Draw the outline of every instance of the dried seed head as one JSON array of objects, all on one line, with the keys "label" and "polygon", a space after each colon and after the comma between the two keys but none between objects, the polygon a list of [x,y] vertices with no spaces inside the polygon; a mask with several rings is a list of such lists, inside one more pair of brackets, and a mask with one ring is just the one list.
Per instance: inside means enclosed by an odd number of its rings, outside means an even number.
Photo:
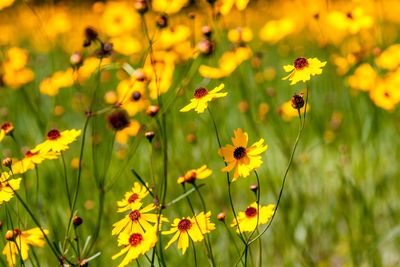
[{"label": "dried seed head", "polygon": [[113,44],[109,42],[106,42],[101,44],[101,48],[97,51],[96,52],[97,57],[102,58],[107,57],[111,55],[113,50]]},{"label": "dried seed head", "polygon": [[74,216],[73,220],[73,224],[75,228],[79,226],[83,223],[83,219],[82,218],[78,216]]},{"label": "dried seed head", "polygon": [[301,109],[304,105],[304,100],[302,92],[301,94],[295,94],[291,99],[291,104],[294,109]]},{"label": "dried seed head", "polygon": [[156,19],[156,24],[158,28],[162,29],[167,27],[168,25],[168,16],[166,14],[163,14],[159,15]]}]

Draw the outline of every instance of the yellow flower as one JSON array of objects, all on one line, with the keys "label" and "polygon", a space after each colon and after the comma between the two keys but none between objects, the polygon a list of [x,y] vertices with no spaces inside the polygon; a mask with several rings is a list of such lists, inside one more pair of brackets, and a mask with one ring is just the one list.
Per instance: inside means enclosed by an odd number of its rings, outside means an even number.
[{"label": "yellow flower", "polygon": [[348,78],[348,83],[351,88],[363,91],[368,91],[375,86],[376,80],[378,75],[377,74],[375,70],[370,64],[366,63],[364,63],[359,66],[355,71],[353,75]]},{"label": "yellow flower", "polygon": [[223,15],[227,15],[235,5],[239,11],[243,11],[247,6],[249,2],[249,0],[222,0],[222,4],[220,9],[220,13]]},{"label": "yellow flower", "polygon": [[128,141],[130,137],[135,136],[137,135],[141,127],[139,122],[135,120],[130,120],[129,125],[123,129],[117,132],[115,138],[118,143],[122,144],[126,144]]},{"label": "yellow flower", "polygon": [[296,22],[291,18],[282,18],[284,19],[276,20],[272,20],[267,22],[261,29],[259,35],[261,40],[268,42],[273,44],[281,40],[296,30]]},{"label": "yellow flower", "polygon": [[396,92],[398,91],[398,87],[393,87],[393,86],[389,81],[385,80],[378,82],[378,84],[374,88],[370,90],[369,94],[371,99],[374,103],[377,106],[388,111],[392,111],[395,109],[397,105],[400,101],[400,93]]},{"label": "yellow flower", "polygon": [[114,260],[124,254],[126,254],[125,258],[122,261],[117,267],[122,267],[127,265],[131,262],[136,259],[141,255],[146,254],[150,249],[154,247],[157,242],[157,235],[155,229],[150,230],[145,232],[136,232],[132,231],[131,233],[121,233],[118,238],[118,245],[123,247],[121,251],[113,256],[112,255],[112,259]]},{"label": "yellow flower", "polygon": [[157,12],[169,14],[173,14],[178,12],[187,4],[188,0],[153,0],[152,3],[152,9]]},{"label": "yellow flower", "polygon": [[13,4],[15,0],[1,0],[0,3],[0,10],[1,10],[12,5]]},{"label": "yellow flower", "polygon": [[193,169],[186,172],[185,175],[182,176],[178,178],[177,183],[181,184],[186,183],[192,183],[196,181],[194,180],[200,179],[204,179],[208,177],[212,174],[212,170],[207,168],[207,167],[208,166],[204,165],[197,169]]},{"label": "yellow flower", "polygon": [[307,59],[303,57],[300,57],[295,60],[293,65],[288,65],[284,66],[284,70],[287,72],[292,72],[287,76],[282,79],[284,80],[288,79],[291,81],[291,85],[293,85],[300,81],[304,82],[310,80],[311,76],[318,75],[322,73],[322,67],[325,66],[326,62],[322,62],[316,58],[311,58]]},{"label": "yellow flower", "polygon": [[50,151],[56,152],[60,152],[64,151],[68,149],[68,145],[75,141],[77,137],[81,134],[81,130],[76,130],[74,129],[70,130],[66,130],[62,132],[61,132],[56,129],[52,129],[54,130],[49,131],[47,135],[47,140],[42,143],[38,145],[33,149],[31,151],[34,153],[40,151],[44,153]]},{"label": "yellow flower", "polygon": [[49,160],[56,159],[58,158],[60,154],[59,152],[49,151],[42,151],[40,150],[35,152],[29,151],[26,152],[24,157],[21,161],[16,161],[12,166],[12,170],[14,174],[21,174],[26,172],[27,171],[35,168],[35,166],[41,163],[45,160]]},{"label": "yellow flower", "polygon": [[139,112],[145,110],[149,103],[146,97],[146,90],[147,82],[146,84],[147,79],[143,72],[138,68],[129,79],[122,80],[117,86],[118,102],[122,105],[120,106],[127,111],[130,116],[134,116]]},{"label": "yellow flower", "polygon": [[57,95],[60,89],[70,87],[74,84],[75,76],[74,70],[71,68],[69,68],[65,71],[61,71],[55,72],[52,76],[45,79],[40,83],[39,87],[42,94],[47,94],[45,95],[53,96]]},{"label": "yellow flower", "polygon": [[2,172],[0,176],[0,204],[10,201],[10,200],[14,195],[14,191],[18,190],[20,187],[21,178],[13,179],[8,179],[10,178],[10,174],[6,172]]},{"label": "yellow flower", "polygon": [[135,182],[133,187],[131,191],[125,193],[125,196],[123,200],[117,202],[118,207],[118,212],[123,212],[127,210],[134,210],[140,208],[142,204],[142,201],[149,193],[146,187],[142,186],[139,182]]},{"label": "yellow flower", "polygon": [[13,124],[9,122],[5,121],[7,122],[2,123],[0,127],[0,143],[3,140],[6,135],[12,135],[14,128]]},{"label": "yellow flower", "polygon": [[[17,262],[16,256],[21,252],[21,257],[24,261],[28,259],[29,246],[42,247],[45,245],[44,237],[42,231],[38,228],[33,228],[33,229],[22,231],[20,229],[16,229],[8,231],[6,235],[8,239],[12,239],[7,241],[3,250],[3,253],[6,257],[8,264],[10,267],[14,266]],[[43,230],[46,235],[48,234],[48,230],[44,229]]]},{"label": "yellow flower", "polygon": [[236,28],[228,31],[228,39],[233,43],[237,43],[241,44],[242,43],[246,43],[250,42],[253,38],[253,34],[252,30],[248,27],[238,27]]},{"label": "yellow flower", "polygon": [[5,84],[14,89],[18,89],[21,86],[32,81],[34,79],[34,75],[33,71],[25,66],[28,62],[28,53],[26,50],[16,47],[11,47],[7,52],[7,58],[2,67],[4,72],[3,76],[3,80]]},{"label": "yellow flower", "polygon": [[183,219],[176,218],[172,224],[171,229],[167,231],[163,231],[162,234],[166,235],[170,234],[174,234],[170,241],[168,243],[165,248],[166,249],[174,242],[178,239],[178,249],[182,249],[182,254],[186,254],[185,253],[189,245],[189,238],[194,242],[198,242],[204,240],[204,234],[210,233],[211,231],[215,229],[215,224],[210,222],[211,211],[206,213],[202,212],[196,216],[192,218],[191,217],[181,218]]},{"label": "yellow flower", "polygon": [[240,128],[234,131],[234,136],[232,139],[233,146],[229,144],[222,148],[218,150],[219,155],[223,157],[225,161],[228,165],[221,170],[225,172],[229,172],[234,169],[233,181],[237,180],[238,177],[247,177],[253,169],[260,167],[262,163],[262,160],[260,154],[266,151],[268,147],[264,143],[264,139],[260,139],[260,140],[249,147],[247,147],[248,143],[248,134],[243,132]]},{"label": "yellow flower", "polygon": [[[258,206],[256,202],[254,202],[243,212],[239,212],[237,218],[238,223],[239,227],[236,231],[238,234],[240,229],[241,232],[250,232],[254,231],[257,226],[259,225],[266,224],[270,219],[273,215],[275,210],[275,204],[270,204],[266,206],[259,206],[260,213],[257,215],[258,211]],[[237,227],[237,223],[235,218],[232,222],[230,227]],[[258,225],[257,223],[257,218],[258,217]]]},{"label": "yellow flower", "polygon": [[141,51],[142,46],[139,41],[135,38],[129,35],[124,35],[116,37],[110,39],[109,42],[113,43],[113,50],[121,54],[128,56],[137,53]]},{"label": "yellow flower", "polygon": [[[284,121],[289,121],[293,119],[294,118],[298,117],[298,113],[297,109],[293,108],[291,100],[289,100],[281,105],[278,110],[279,115],[281,115]],[[301,109],[300,107],[300,114],[303,114],[305,110],[305,109],[304,105]],[[310,109],[310,106],[307,102],[307,111],[311,110]]]},{"label": "yellow flower", "polygon": [[[113,225],[112,235],[116,235],[122,232],[128,233],[133,232],[138,232],[142,233],[145,231],[149,231],[155,226],[150,223],[156,224],[158,221],[158,214],[152,213],[148,213],[156,208],[155,204],[150,204],[145,207],[141,208],[142,205],[138,205],[135,210],[133,210],[122,219],[114,224]],[[160,223],[169,221],[161,215]]]},{"label": "yellow flower", "polygon": [[400,44],[395,44],[390,46],[379,55],[375,60],[376,63],[378,67],[388,70],[393,70],[397,68],[400,64]]},{"label": "yellow flower", "polygon": [[194,97],[189,104],[181,109],[180,112],[185,112],[189,111],[193,109],[198,113],[203,113],[204,111],[208,106],[208,102],[216,98],[221,98],[226,96],[228,92],[219,92],[224,88],[224,84],[220,84],[219,86],[210,91],[209,91],[205,88],[200,88],[196,89],[194,93]]},{"label": "yellow flower", "polygon": [[103,58],[101,61],[99,58],[93,57],[89,57],[84,60],[84,61],[82,65],[78,70],[77,74],[77,78],[80,83],[82,83],[92,76],[92,74],[96,72],[99,68],[102,69],[107,66],[111,62],[110,58]]},{"label": "yellow flower", "polygon": [[102,22],[103,26],[102,28],[106,34],[112,37],[121,35],[132,32],[132,30],[136,28],[140,24],[140,20],[138,14],[134,10],[132,6],[127,3],[121,2],[117,2],[109,2],[106,4],[104,12],[102,16]]}]

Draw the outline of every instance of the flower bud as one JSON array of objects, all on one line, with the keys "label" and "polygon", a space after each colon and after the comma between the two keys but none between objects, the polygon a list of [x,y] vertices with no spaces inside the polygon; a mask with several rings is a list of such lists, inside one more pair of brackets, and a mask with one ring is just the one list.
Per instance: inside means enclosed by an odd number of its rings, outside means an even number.
[{"label": "flower bud", "polygon": [[254,192],[255,193],[257,193],[258,189],[258,185],[257,184],[253,184],[251,185],[250,186],[250,190]]},{"label": "flower bud", "polygon": [[14,239],[14,231],[12,230],[8,230],[5,235],[6,240],[11,241],[15,240]]},{"label": "flower bud", "polygon": [[123,109],[117,109],[108,116],[108,121],[112,128],[116,131],[120,131],[129,126],[130,122],[127,112]]},{"label": "flower bud", "polygon": [[6,157],[5,160],[4,158],[2,162],[3,166],[4,166],[8,168],[10,168],[12,165],[12,159],[10,157]]},{"label": "flower bud", "polygon": [[148,11],[148,5],[146,0],[136,0],[134,4],[134,7],[138,13],[142,15]]},{"label": "flower bud", "polygon": [[161,14],[163,15],[159,15],[156,19],[156,24],[158,28],[162,29],[167,27],[168,25],[168,18],[166,14]]},{"label": "flower bud", "polygon": [[222,222],[225,221],[226,215],[226,213],[224,212],[222,212],[217,215],[217,220],[222,221]]},{"label": "flower bud", "polygon": [[156,114],[157,114],[159,110],[159,106],[155,105],[150,105],[146,110],[146,114],[152,117],[156,116]]},{"label": "flower bud", "polygon": [[304,103],[303,94],[297,95],[299,94],[295,94],[292,98],[291,100],[291,104],[294,109],[301,109],[304,105]]},{"label": "flower bud", "polygon": [[79,226],[83,223],[83,219],[80,217],[75,215],[73,219],[73,224],[75,228]]},{"label": "flower bud", "polygon": [[81,53],[79,52],[74,52],[70,57],[70,64],[74,66],[81,65],[83,61],[83,58]]},{"label": "flower bud", "polygon": [[211,55],[214,51],[215,49],[215,45],[214,42],[208,39],[204,39],[198,43],[197,47],[200,53],[209,56],[207,55]]},{"label": "flower bud", "polygon": [[156,134],[152,131],[149,131],[145,133],[145,137],[147,138],[150,143],[151,143],[155,135]]}]

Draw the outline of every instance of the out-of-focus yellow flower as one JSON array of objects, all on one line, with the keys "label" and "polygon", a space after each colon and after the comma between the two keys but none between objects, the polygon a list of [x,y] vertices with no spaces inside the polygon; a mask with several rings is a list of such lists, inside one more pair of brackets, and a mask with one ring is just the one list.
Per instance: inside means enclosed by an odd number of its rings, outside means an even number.
[{"label": "out-of-focus yellow flower", "polygon": [[129,210],[135,210],[141,207],[142,203],[142,200],[149,194],[148,189],[144,186],[137,182],[135,182],[133,187],[130,191],[125,193],[124,199],[121,199],[123,200],[117,202],[118,208],[118,212],[123,212]]},{"label": "out-of-focus yellow flower", "polygon": [[267,150],[267,145],[264,145],[264,139],[261,138],[259,141],[248,147],[248,134],[243,132],[240,128],[234,131],[234,137],[232,137],[232,141],[233,145],[229,144],[222,148],[218,150],[219,155],[223,157],[224,160],[228,165],[221,170],[224,172],[229,172],[234,169],[234,175],[232,181],[236,180],[240,177],[245,177],[249,176],[250,172],[255,169],[260,167],[262,163],[262,157],[259,155]]},{"label": "out-of-focus yellow flower", "polygon": [[187,41],[189,38],[191,34],[190,28],[188,26],[182,25],[178,25],[176,26],[162,29],[156,43],[154,44],[154,48],[157,49],[168,50],[177,45]]},{"label": "out-of-focus yellow flower", "polygon": [[0,204],[10,201],[10,200],[14,195],[14,191],[15,191],[19,190],[20,186],[21,178],[11,179],[10,178],[10,173],[4,172],[0,174]]},{"label": "out-of-focus yellow flower", "polygon": [[319,59],[315,58],[311,58],[307,59],[303,57],[299,57],[301,58],[297,58],[294,62],[293,65],[287,65],[283,67],[286,72],[292,72],[287,76],[282,79],[284,80],[288,79],[291,81],[291,85],[293,85],[300,81],[304,82],[310,80],[311,76],[318,75],[322,73],[322,67],[326,65],[326,61],[322,63]]},{"label": "out-of-focus yellow flower", "polygon": [[189,183],[193,183],[198,179],[204,179],[208,177],[212,174],[212,170],[206,167],[208,166],[204,165],[197,169],[194,169],[187,171],[184,175],[179,177],[177,181],[178,184]]},{"label": "out-of-focus yellow flower", "polygon": [[139,112],[145,110],[149,103],[148,98],[147,100],[146,93],[147,79],[144,73],[139,69],[137,69],[132,76],[128,79],[123,80],[119,83],[117,87],[118,101],[121,105],[121,107],[127,111],[130,116],[134,116]]},{"label": "out-of-focus yellow flower", "polygon": [[50,39],[54,39],[60,35],[66,33],[70,31],[72,26],[71,23],[70,19],[66,10],[59,9],[54,10],[56,11],[50,13],[50,16],[49,16],[47,21],[43,25],[45,29],[47,35]]},{"label": "out-of-focus yellow flower", "polygon": [[373,25],[373,18],[365,13],[361,7],[357,7],[354,9],[346,13],[345,12],[335,11],[330,12],[327,16],[327,21],[329,25],[335,29],[347,32],[351,34],[357,34],[360,30],[365,29],[370,29]]},{"label": "out-of-focus yellow flower", "polygon": [[337,67],[337,73],[340,75],[345,75],[349,70],[352,67],[357,63],[357,59],[353,54],[349,54],[343,57],[338,55],[332,55],[332,60],[333,64]]},{"label": "out-of-focus yellow flower", "polygon": [[109,42],[113,43],[113,50],[123,55],[127,55],[127,56],[140,52],[142,47],[141,43],[135,38],[129,35],[124,35],[120,36],[111,38]]},{"label": "out-of-focus yellow flower", "polygon": [[358,90],[365,91],[369,91],[371,88],[375,86],[375,83],[377,78],[377,74],[375,70],[370,64],[366,63],[365,63],[361,65],[355,70],[355,71],[353,75],[348,78],[348,84],[349,84],[351,88]]},{"label": "out-of-focus yellow flower", "polygon": [[127,144],[130,137],[133,137],[137,135],[141,127],[139,122],[135,120],[130,120],[129,125],[123,129],[117,132],[115,138],[118,143],[123,144]]},{"label": "out-of-focus yellow flower", "polygon": [[86,59],[85,59],[82,66],[78,69],[78,76],[77,78],[80,83],[82,83],[92,76],[92,74],[98,70],[99,68],[101,69],[108,65],[111,61],[110,58],[103,58],[101,61],[101,65],[100,63],[100,59],[95,57],[90,57]]},{"label": "out-of-focus yellow flower", "polygon": [[65,71],[58,71],[48,78],[44,79],[39,85],[40,91],[43,94],[50,95],[48,96],[53,96],[57,95],[60,89],[63,88],[71,87],[74,83],[75,78],[76,74],[72,68],[69,68]]},{"label": "out-of-focus yellow flower", "polygon": [[166,249],[174,242],[178,239],[178,249],[181,249],[183,255],[189,246],[189,238],[194,242],[199,242],[204,239],[204,235],[210,232],[215,229],[215,224],[210,222],[211,212],[206,213],[202,212],[194,217],[188,217],[180,219],[178,218],[174,219],[170,230],[164,231],[162,233],[163,235],[174,234],[170,241],[168,243],[165,248]]},{"label": "out-of-focus yellow flower", "polygon": [[295,31],[296,27],[296,23],[293,19],[289,18],[282,18],[284,19],[276,20],[272,20],[266,23],[262,28],[259,33],[260,39],[266,42],[272,43],[276,43]]},{"label": "out-of-focus yellow flower", "polygon": [[112,37],[130,33],[140,24],[140,19],[137,13],[130,4],[123,2],[118,2],[112,1],[114,2],[108,2],[105,6],[104,12],[102,16],[102,23],[103,27],[102,28],[106,34]]},{"label": "out-of-focus yellow flower", "polygon": [[112,256],[113,261],[124,254],[126,254],[125,258],[122,261],[117,267],[123,267],[127,265],[131,262],[136,259],[141,255],[145,254],[153,248],[156,244],[158,239],[156,233],[158,232],[154,229],[144,232],[137,232],[133,231],[129,233],[121,233],[118,237],[118,245],[123,247],[120,252]]},{"label": "out-of-focus yellow flower", "polygon": [[178,12],[187,4],[188,0],[153,0],[152,3],[152,9],[157,12],[169,14],[174,14]]},{"label": "out-of-focus yellow flower", "polygon": [[[237,223],[235,218],[233,219],[231,227],[237,228],[236,233],[245,232],[253,232],[257,227],[259,225],[266,224],[270,219],[273,215],[275,211],[275,204],[270,204],[266,206],[258,206],[257,202],[253,202],[244,212],[239,212],[237,218]],[[239,227],[236,226],[238,221]],[[257,223],[258,220],[258,224]]]},{"label": "out-of-focus yellow flower", "polygon": [[[24,260],[24,261],[28,259],[29,255],[28,256],[30,246],[37,247],[44,247],[45,241],[43,240],[44,236],[40,228],[33,228],[33,229],[22,231],[19,229],[14,229],[6,232],[6,237],[11,240],[7,241],[3,250],[3,255],[6,255],[7,262],[9,267],[15,266],[17,261],[16,256],[21,253],[20,257]],[[47,236],[48,230],[44,229],[42,230]]]},{"label": "out-of-focus yellow flower", "polygon": [[0,3],[0,10],[1,10],[12,5],[13,4],[15,0],[1,0]]},{"label": "out-of-focus yellow flower", "polygon": [[27,171],[35,168],[35,166],[41,163],[46,160],[50,160],[58,158],[60,154],[59,152],[49,151],[40,151],[40,150],[35,152],[29,151],[26,152],[24,158],[20,160],[13,163],[12,168],[14,174],[21,174],[26,172]]},{"label": "out-of-focus yellow flower", "polygon": [[25,66],[28,62],[28,52],[25,50],[18,47],[13,47],[8,50],[6,54],[7,56],[5,61],[2,66],[4,74],[3,76],[3,80],[5,84],[14,89],[18,89],[21,86],[32,81],[34,79],[34,75],[33,71]]},{"label": "out-of-focus yellow flower", "polygon": [[393,111],[400,102],[400,68],[398,70],[387,75],[382,79],[378,80],[377,85],[372,88],[369,92],[370,97],[375,104],[379,107],[389,111]]},{"label": "out-of-focus yellow flower", "polygon": [[209,91],[205,88],[200,88],[196,89],[194,93],[194,97],[189,104],[184,107],[179,111],[181,112],[185,112],[189,111],[193,109],[198,113],[203,113],[208,106],[208,102],[216,98],[220,98],[224,97],[229,93],[225,92],[219,92],[224,88],[224,84],[220,84],[219,86],[210,91]]},{"label": "out-of-focus yellow flower", "polygon": [[62,132],[61,132],[56,129],[52,129],[54,130],[49,131],[47,135],[47,140],[42,143],[38,145],[33,149],[30,151],[33,153],[40,151],[44,153],[50,151],[56,152],[60,152],[64,151],[68,149],[68,145],[75,141],[80,134],[81,134],[81,130],[74,130],[76,129],[66,130]]},{"label": "out-of-focus yellow flower", "polygon": [[249,0],[221,0],[222,3],[220,7],[220,12],[222,15],[226,15],[229,14],[229,13],[234,6],[240,11],[243,11],[247,6],[249,2]]},{"label": "out-of-focus yellow flower", "polygon": [[237,28],[229,30],[228,35],[228,39],[233,43],[246,43],[250,42],[253,38],[253,34],[252,30],[248,27],[237,27]]},{"label": "out-of-focus yellow flower", "polygon": [[250,58],[252,54],[251,50],[247,47],[240,47],[232,51],[228,51],[223,54],[219,61],[218,68],[206,66],[207,65],[200,65],[199,72],[201,76],[213,79],[217,79],[228,76],[244,61]]},{"label": "out-of-focus yellow flower", "polygon": [[[283,120],[288,121],[292,120],[293,118],[298,117],[298,110],[294,108],[293,108],[291,99],[281,105],[278,110],[278,113],[282,116]],[[300,114],[303,114],[305,110],[305,106],[304,105],[301,109],[300,107]],[[310,106],[307,102],[307,111],[311,110],[310,109]]]},{"label": "out-of-focus yellow flower", "polygon": [[400,44],[395,44],[390,46],[385,50],[377,57],[375,61],[378,67],[388,70],[393,70],[397,68],[400,64]]}]

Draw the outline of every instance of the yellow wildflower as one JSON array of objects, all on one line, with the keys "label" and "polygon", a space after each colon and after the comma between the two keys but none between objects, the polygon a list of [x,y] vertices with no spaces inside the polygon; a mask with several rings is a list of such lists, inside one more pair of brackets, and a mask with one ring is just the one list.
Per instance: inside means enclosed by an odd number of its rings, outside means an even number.
[{"label": "yellow wildflower", "polygon": [[178,12],[187,4],[188,0],[153,0],[152,3],[152,9],[157,12],[169,14],[174,14]]},{"label": "yellow wildflower", "polygon": [[117,202],[118,207],[118,212],[123,212],[127,210],[134,210],[138,208],[142,205],[142,201],[149,193],[146,187],[137,182],[135,182],[133,187],[130,192],[126,192],[123,200]]},{"label": "yellow wildflower", "polygon": [[293,65],[287,65],[283,67],[286,72],[292,72],[287,76],[282,79],[284,80],[288,79],[291,81],[291,85],[293,85],[300,81],[304,82],[310,80],[311,76],[318,75],[322,73],[322,67],[326,65],[326,62],[321,62],[319,59],[315,58],[311,58],[307,59],[303,57],[300,57],[295,60]]},{"label": "yellow wildflower", "polygon": [[33,149],[30,151],[34,153],[40,151],[44,153],[50,151],[56,152],[60,152],[64,151],[68,149],[68,145],[75,141],[78,136],[80,135],[81,131],[82,130],[76,130],[74,129],[70,130],[66,130],[62,132],[61,132],[56,129],[52,129],[54,130],[49,131],[47,135],[47,140],[42,143],[38,145]]},{"label": "yellow wildflower", "polygon": [[0,204],[10,201],[10,200],[14,195],[14,191],[17,191],[20,187],[21,178],[11,179],[10,178],[10,173],[4,172],[0,174]]},{"label": "yellow wildflower", "polygon": [[[237,228],[236,232],[239,233],[239,229],[240,227],[240,232],[250,232],[254,231],[257,226],[259,225],[266,224],[270,219],[273,215],[275,211],[275,204],[270,204],[266,206],[258,206],[257,202],[253,202],[244,212],[239,212],[237,216],[237,221],[236,223],[236,219],[233,219],[231,226]],[[238,221],[239,228],[236,226]],[[257,223],[257,216],[258,218],[258,225]],[[259,208],[259,213],[258,211]]]},{"label": "yellow wildflower", "polygon": [[375,70],[370,64],[366,63],[364,63],[359,66],[355,71],[353,75],[348,78],[348,83],[351,88],[363,91],[368,91],[375,86],[376,80],[378,75],[377,74]]},{"label": "yellow wildflower", "polygon": [[185,112],[189,111],[193,109],[198,113],[203,113],[204,111],[208,106],[208,102],[216,98],[220,98],[224,97],[229,93],[225,92],[219,92],[224,88],[224,84],[220,84],[219,86],[210,91],[209,91],[205,88],[200,88],[196,89],[194,93],[194,97],[189,104],[181,109],[180,112]]},{"label": "yellow wildflower", "polygon": [[212,174],[212,170],[207,168],[207,167],[208,166],[204,165],[197,169],[193,169],[186,172],[185,175],[182,176],[178,178],[177,183],[181,184],[186,183],[192,183],[196,181],[194,180],[200,179],[204,179],[208,177]]}]

